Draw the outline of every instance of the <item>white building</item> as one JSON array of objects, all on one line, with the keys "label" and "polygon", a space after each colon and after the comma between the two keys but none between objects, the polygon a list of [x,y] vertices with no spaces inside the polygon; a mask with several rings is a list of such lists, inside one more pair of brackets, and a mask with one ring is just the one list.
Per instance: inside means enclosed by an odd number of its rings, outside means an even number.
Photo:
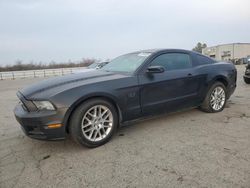
[{"label": "white building", "polygon": [[205,48],[202,50],[202,54],[203,54],[216,59],[217,60],[226,60],[224,61],[232,60],[235,62],[236,62],[241,59],[246,58],[250,56],[250,43],[234,43],[230,44],[225,44],[209,47]]}]

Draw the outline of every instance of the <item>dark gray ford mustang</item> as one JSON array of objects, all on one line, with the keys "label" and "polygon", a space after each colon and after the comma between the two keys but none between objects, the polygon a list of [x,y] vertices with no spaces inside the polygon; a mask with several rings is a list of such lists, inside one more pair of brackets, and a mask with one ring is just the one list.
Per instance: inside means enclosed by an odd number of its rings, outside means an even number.
[{"label": "dark gray ford mustang", "polygon": [[101,69],[92,71],[64,76],[46,80],[18,91],[17,95],[20,100],[14,111],[16,118],[26,135],[32,138],[50,140],[63,139],[68,132],[72,136],[75,141],[88,147],[95,147],[106,143],[112,136],[118,127],[129,121],[142,118],[156,114],[177,111],[187,108],[198,107],[202,110],[208,112],[218,112],[223,110],[227,100],[235,90],[237,73],[235,66],[231,63],[219,62],[197,53],[185,50],[167,49],[162,50],[147,50],[131,53],[117,57]]}]

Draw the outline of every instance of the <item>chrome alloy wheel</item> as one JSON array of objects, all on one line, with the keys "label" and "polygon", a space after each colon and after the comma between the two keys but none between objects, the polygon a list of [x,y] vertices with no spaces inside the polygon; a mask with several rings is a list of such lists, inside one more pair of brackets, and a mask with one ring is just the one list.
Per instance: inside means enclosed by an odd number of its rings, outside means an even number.
[{"label": "chrome alloy wheel", "polygon": [[218,86],[219,87],[215,87],[211,94],[210,100],[210,104],[214,111],[215,110],[217,111],[220,110],[224,105],[226,97],[224,89],[222,87]]},{"label": "chrome alloy wheel", "polygon": [[113,116],[111,111],[110,110],[110,109],[103,105],[96,105],[87,110],[87,111],[84,115],[83,119],[82,120],[81,127],[83,135],[89,140],[92,141],[99,141],[105,138],[110,132],[112,128],[113,124]]}]

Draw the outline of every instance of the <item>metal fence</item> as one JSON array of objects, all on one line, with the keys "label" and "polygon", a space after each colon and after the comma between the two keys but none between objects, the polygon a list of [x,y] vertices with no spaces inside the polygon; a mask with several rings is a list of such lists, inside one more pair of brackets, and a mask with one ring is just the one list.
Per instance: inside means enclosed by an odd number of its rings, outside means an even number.
[{"label": "metal fence", "polygon": [[73,68],[69,68],[51,69],[31,70],[23,71],[14,71],[4,72],[0,72],[0,80],[14,79],[27,78],[45,77],[58,76],[62,75],[71,74],[80,70],[80,69],[84,69],[87,67],[75,67]]}]

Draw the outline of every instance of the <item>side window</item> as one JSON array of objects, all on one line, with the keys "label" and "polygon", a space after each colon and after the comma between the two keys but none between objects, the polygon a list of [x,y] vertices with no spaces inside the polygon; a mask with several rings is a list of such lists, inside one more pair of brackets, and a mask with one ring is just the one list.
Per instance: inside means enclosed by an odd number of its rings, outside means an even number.
[{"label": "side window", "polygon": [[160,55],[154,59],[151,63],[151,67],[152,65],[154,66],[158,65],[159,66],[163,66],[167,72],[169,70],[184,69],[192,67],[192,64],[189,55],[184,53],[167,53],[165,54]]},{"label": "side window", "polygon": [[203,65],[215,63],[213,62],[215,61],[205,56],[197,55],[197,59],[199,63],[199,65]]}]

